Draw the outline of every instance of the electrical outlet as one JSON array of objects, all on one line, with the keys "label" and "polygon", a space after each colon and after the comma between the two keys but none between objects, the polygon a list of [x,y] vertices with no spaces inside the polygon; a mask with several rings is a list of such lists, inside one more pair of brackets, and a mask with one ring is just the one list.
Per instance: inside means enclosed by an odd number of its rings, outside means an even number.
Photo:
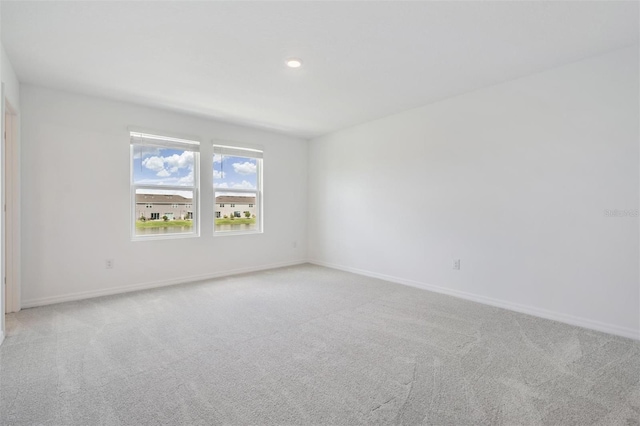
[{"label": "electrical outlet", "polygon": [[453,262],[452,266],[454,270],[460,270],[460,259],[454,259]]},{"label": "electrical outlet", "polygon": [[114,260],[112,259],[106,259],[105,262],[105,268],[108,269],[113,269],[114,267]]}]

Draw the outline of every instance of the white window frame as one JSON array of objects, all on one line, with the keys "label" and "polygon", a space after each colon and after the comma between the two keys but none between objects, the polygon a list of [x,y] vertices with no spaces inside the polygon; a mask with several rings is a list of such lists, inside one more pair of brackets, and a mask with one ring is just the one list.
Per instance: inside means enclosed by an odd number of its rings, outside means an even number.
[{"label": "white window frame", "polygon": [[[189,138],[176,137],[169,135],[164,132],[147,132],[134,130],[130,129],[130,177],[131,199],[131,237],[132,241],[144,241],[164,239],[191,238],[200,236],[200,212],[198,208],[200,204],[199,200],[200,178],[200,141]],[[193,195],[193,213],[195,217],[193,220],[193,231],[185,233],[179,233],[136,235],[136,191],[140,189],[188,191],[192,191]],[[193,173],[194,181],[192,186],[135,184],[134,180],[134,146],[146,146],[158,148],[167,148],[172,149],[185,150],[194,152],[194,168]]]},{"label": "white window frame", "polygon": [[216,154],[231,156],[235,156],[256,159],[256,189],[226,188],[218,188],[218,192],[230,192],[244,194],[255,194],[255,204],[257,213],[257,229],[253,230],[223,231],[216,231],[215,222],[215,207],[223,203],[216,203],[216,199],[215,177],[213,177],[213,182],[212,186],[213,192],[214,217],[213,232],[214,237],[236,235],[261,234],[264,232],[263,184],[263,171],[264,151],[263,146],[242,144],[233,142],[223,141],[213,141],[213,148],[214,158]]}]

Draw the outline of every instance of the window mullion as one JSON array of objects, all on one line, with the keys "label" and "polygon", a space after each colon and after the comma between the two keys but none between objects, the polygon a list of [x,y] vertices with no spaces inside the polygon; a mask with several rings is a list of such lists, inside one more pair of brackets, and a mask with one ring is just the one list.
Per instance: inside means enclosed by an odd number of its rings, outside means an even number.
[{"label": "window mullion", "polygon": [[215,193],[216,192],[220,192],[241,193],[256,193],[260,191],[257,189],[253,189],[225,188],[214,188]]},{"label": "window mullion", "polygon": [[179,191],[194,191],[196,188],[196,186],[180,186],[158,185],[148,185],[134,184],[133,186],[135,190],[140,189],[160,190]]}]

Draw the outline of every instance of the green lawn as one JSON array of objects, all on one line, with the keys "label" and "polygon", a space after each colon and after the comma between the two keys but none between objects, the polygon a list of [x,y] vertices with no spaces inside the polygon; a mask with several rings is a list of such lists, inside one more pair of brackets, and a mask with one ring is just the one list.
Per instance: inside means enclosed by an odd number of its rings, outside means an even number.
[{"label": "green lawn", "polygon": [[[140,229],[149,228],[159,228],[182,227],[193,227],[193,220],[171,220],[167,221],[161,220],[150,220],[144,221],[136,220],[136,228]],[[256,224],[256,218],[240,218],[228,219],[221,218],[219,219],[215,219],[215,225],[249,224]]]},{"label": "green lawn", "polygon": [[229,219],[222,218],[218,219],[215,219],[215,225],[221,225],[242,224],[253,224],[257,221],[256,220],[255,218],[239,218]]},{"label": "green lawn", "polygon": [[171,220],[167,221],[161,220],[150,220],[144,221],[136,220],[136,228],[140,229],[147,228],[157,228],[180,227],[193,227],[193,220]]}]

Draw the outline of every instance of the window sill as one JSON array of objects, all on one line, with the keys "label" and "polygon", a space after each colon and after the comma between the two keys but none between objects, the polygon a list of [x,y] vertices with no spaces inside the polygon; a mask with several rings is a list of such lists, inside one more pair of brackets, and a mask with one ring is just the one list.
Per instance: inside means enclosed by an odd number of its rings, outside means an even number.
[{"label": "window sill", "polygon": [[214,232],[213,235],[215,237],[236,236],[239,235],[257,235],[265,233],[261,230],[259,231],[222,231]]},{"label": "window sill", "polygon": [[132,242],[149,241],[168,240],[197,238],[201,236],[197,233],[187,234],[181,234],[178,233],[165,235],[160,234],[156,235],[136,236],[132,237],[131,240]]}]

